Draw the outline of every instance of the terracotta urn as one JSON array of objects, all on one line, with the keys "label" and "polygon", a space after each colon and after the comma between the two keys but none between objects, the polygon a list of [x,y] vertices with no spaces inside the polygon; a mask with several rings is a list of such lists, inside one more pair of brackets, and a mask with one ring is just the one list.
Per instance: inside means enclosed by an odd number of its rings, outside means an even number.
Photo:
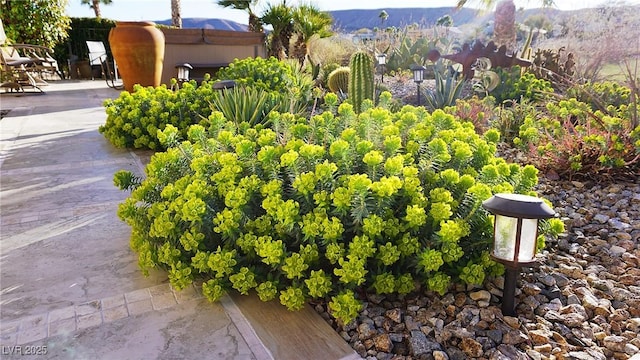
[{"label": "terracotta urn", "polygon": [[162,72],[165,48],[164,34],[157,28],[153,22],[128,22],[116,22],[116,27],[112,28],[109,34],[109,41],[111,50],[124,84],[125,90],[132,92],[134,84],[139,84],[143,86],[152,86],[156,87],[160,85]]}]

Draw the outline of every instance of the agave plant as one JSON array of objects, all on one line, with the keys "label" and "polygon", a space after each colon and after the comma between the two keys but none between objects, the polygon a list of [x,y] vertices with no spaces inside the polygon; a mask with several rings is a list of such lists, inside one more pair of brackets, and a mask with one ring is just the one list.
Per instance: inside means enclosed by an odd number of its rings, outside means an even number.
[{"label": "agave plant", "polygon": [[456,101],[460,96],[466,82],[463,77],[460,77],[460,73],[448,71],[443,65],[441,61],[439,61],[434,65],[435,89],[425,91],[425,97],[427,105],[431,110],[442,109],[446,107],[455,105]]},{"label": "agave plant", "polygon": [[227,120],[232,121],[237,125],[246,122],[252,126],[263,122],[267,115],[273,108],[269,100],[269,93],[262,89],[251,87],[238,86],[233,88],[221,90],[212,94],[211,101],[211,109],[222,112]]}]

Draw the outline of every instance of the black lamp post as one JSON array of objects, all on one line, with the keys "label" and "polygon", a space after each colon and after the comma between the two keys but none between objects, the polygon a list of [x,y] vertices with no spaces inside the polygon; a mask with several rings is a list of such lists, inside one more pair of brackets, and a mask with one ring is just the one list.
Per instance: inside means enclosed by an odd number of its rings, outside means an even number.
[{"label": "black lamp post", "polygon": [[502,304],[502,315],[515,316],[515,291],[517,280],[521,267],[533,265],[534,261],[538,231],[538,220],[554,217],[555,213],[550,207],[539,198],[518,194],[497,194],[482,203],[484,208],[495,215],[494,228],[494,247],[491,255],[493,259],[503,264],[506,268]]},{"label": "black lamp post", "polygon": [[377,57],[378,65],[381,69],[381,82],[384,82],[384,74],[386,66],[386,54],[382,53],[378,54]]},{"label": "black lamp post", "polygon": [[424,72],[426,69],[424,66],[416,64],[412,64],[410,68],[413,72],[413,79],[414,81],[417,85],[417,105],[420,106],[420,83],[422,83],[424,78]]}]

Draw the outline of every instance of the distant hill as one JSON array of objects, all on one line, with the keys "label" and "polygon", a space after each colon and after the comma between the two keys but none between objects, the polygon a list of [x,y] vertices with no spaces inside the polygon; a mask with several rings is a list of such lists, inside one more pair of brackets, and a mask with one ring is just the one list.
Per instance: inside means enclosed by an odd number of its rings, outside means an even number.
[{"label": "distant hill", "polygon": [[[376,27],[381,27],[381,21],[379,15],[382,10],[385,10],[389,16],[384,23],[384,27],[396,27],[401,28],[415,23],[421,26],[428,27],[434,25],[442,16],[449,15],[452,17],[454,26],[460,26],[473,23],[478,24],[484,23],[493,19],[493,12],[483,12],[476,9],[464,8],[458,10],[454,7],[441,7],[439,8],[394,8],[350,10],[331,11],[330,13],[334,20],[334,29],[341,32],[350,33],[365,28],[372,29]],[[548,9],[529,9],[517,12],[517,21],[522,22],[530,16],[536,14],[544,13],[546,17],[552,21],[556,18],[570,12],[550,8]]]},{"label": "distant hill", "polygon": [[454,25],[457,26],[474,21],[478,14],[476,10],[465,8],[458,10],[452,7],[443,7],[439,8],[387,8],[381,9],[347,10],[331,11],[330,13],[334,20],[334,27],[337,31],[349,33],[365,28],[371,29],[382,26],[379,15],[382,10],[386,11],[388,15],[387,19],[384,23],[384,27],[402,27],[416,23],[419,25],[434,25],[438,19],[446,15],[451,15]]},{"label": "distant hill", "polygon": [[[239,31],[247,31],[247,25],[241,24],[234,21],[222,19],[206,18],[182,18],[183,28],[210,29],[222,30]],[[166,20],[160,20],[154,22],[165,25],[171,25],[171,18]]]},{"label": "distant hill", "polygon": [[[395,8],[373,9],[342,10],[329,12],[334,20],[334,30],[338,32],[349,33],[365,28],[371,29],[382,26],[379,16],[381,11],[385,10],[389,16],[384,23],[384,27],[396,27],[401,28],[408,25],[415,24],[427,27],[435,24],[439,18],[448,15],[452,16],[454,27],[472,23],[480,24],[493,19],[493,14],[488,12],[481,12],[475,9],[463,8],[458,10],[453,7],[441,7],[439,8]],[[247,31],[247,25],[230,20],[211,18],[183,18],[183,28],[199,28],[238,31]],[[560,15],[567,13],[556,9],[528,9],[517,13],[517,20],[521,22],[531,15],[542,11],[551,20]],[[154,21],[158,24],[171,25],[171,19]]]}]

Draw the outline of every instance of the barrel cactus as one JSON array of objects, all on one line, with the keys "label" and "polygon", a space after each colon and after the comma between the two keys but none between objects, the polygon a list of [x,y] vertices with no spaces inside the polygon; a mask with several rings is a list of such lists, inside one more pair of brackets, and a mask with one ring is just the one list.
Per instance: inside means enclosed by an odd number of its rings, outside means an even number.
[{"label": "barrel cactus", "polygon": [[374,92],[374,67],[372,58],[365,52],[360,51],[353,54],[350,60],[349,69],[350,67],[349,88],[349,96],[356,112],[360,113],[362,104],[365,99],[369,99],[373,100]]},{"label": "barrel cactus", "polygon": [[328,77],[327,84],[331,91],[337,94],[341,93],[346,94],[348,93],[348,84],[349,80],[350,68],[345,66],[346,67],[339,67],[331,72]]}]

